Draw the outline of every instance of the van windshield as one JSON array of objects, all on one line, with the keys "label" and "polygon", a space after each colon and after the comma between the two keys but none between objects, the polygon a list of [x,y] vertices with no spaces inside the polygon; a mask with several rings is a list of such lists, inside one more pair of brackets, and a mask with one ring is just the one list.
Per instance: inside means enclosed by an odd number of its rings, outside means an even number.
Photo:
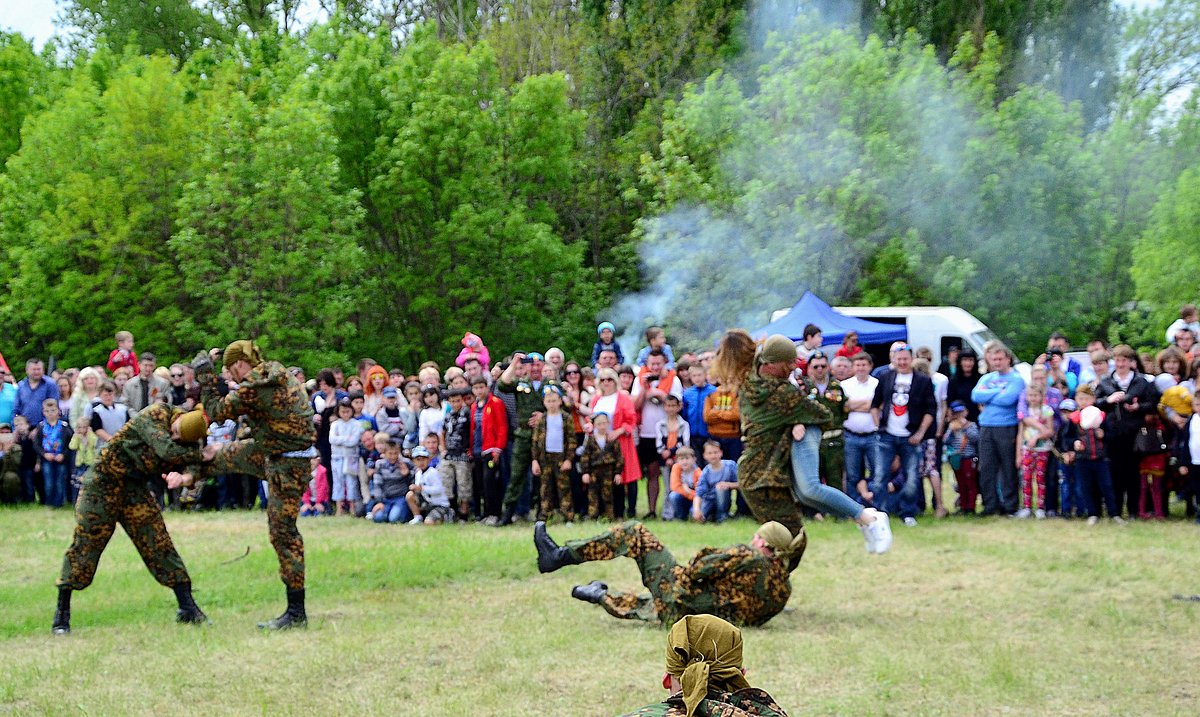
[{"label": "van windshield", "polygon": [[970,342],[975,351],[982,356],[984,346],[990,341],[999,339],[989,328],[983,330],[974,332],[970,336]]}]

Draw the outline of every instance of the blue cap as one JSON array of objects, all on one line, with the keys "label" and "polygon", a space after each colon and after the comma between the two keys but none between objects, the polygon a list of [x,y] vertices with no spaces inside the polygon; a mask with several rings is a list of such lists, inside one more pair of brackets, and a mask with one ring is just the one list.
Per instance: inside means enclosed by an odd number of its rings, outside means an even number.
[{"label": "blue cap", "polygon": [[615,326],[610,322],[605,321],[599,324],[597,328],[597,332],[598,334],[604,330],[607,329],[615,333]]},{"label": "blue cap", "polygon": [[417,446],[412,449],[411,454],[411,458],[424,457],[429,458],[430,454],[426,448],[422,446]]},{"label": "blue cap", "polygon": [[530,359],[544,362],[545,360],[544,356],[540,353],[535,351],[526,354],[526,358]]},{"label": "blue cap", "polygon": [[957,400],[950,403],[950,408],[952,412],[964,411],[968,409],[963,402]]},{"label": "blue cap", "polygon": [[399,393],[396,388],[391,386],[388,386],[383,389],[382,394],[383,397],[398,397]]}]

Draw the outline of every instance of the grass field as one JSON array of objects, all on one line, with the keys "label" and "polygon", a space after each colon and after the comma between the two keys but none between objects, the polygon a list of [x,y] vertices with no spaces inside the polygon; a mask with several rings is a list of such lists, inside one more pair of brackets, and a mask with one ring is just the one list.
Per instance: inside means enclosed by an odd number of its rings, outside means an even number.
[{"label": "grass field", "polygon": [[[72,636],[50,636],[56,574],[73,525],[69,512],[0,510],[0,714],[99,715],[613,715],[660,699],[664,632],[641,624],[613,620],[598,608],[568,598],[571,585],[598,578],[629,589],[639,584],[632,561],[588,564],[545,576],[536,573],[530,528],[378,526],[347,519],[303,520],[308,556],[309,630],[265,635],[253,623],[283,610],[283,592],[261,513],[169,514],[168,525],[193,577],[197,599],[214,623],[204,627],[175,625],[173,595],[152,581],[123,532],[115,535],[92,588],[75,595]],[[1200,593],[1200,529],[1189,522],[1087,527],[1078,522],[949,519],[898,529],[894,549],[886,556],[866,556],[858,530],[843,522],[810,525],[810,550],[794,575],[791,608],[763,628],[744,631],[750,683],[768,690],[793,715],[1200,715],[1200,688],[1194,676],[1200,640],[1200,604],[1172,601],[1173,593]],[[747,541],[753,524],[736,520],[721,526],[651,525],[681,558],[706,545]],[[595,526],[552,529],[556,538],[583,537]]]}]

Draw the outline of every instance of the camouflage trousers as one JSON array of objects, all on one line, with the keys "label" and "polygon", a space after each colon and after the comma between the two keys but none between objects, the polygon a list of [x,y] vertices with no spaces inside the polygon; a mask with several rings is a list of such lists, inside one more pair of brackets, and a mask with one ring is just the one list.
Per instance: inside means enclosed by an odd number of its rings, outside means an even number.
[{"label": "camouflage trousers", "polygon": [[791,531],[793,535],[798,535],[803,527],[803,519],[800,505],[795,499],[792,488],[788,487],[762,486],[741,491],[742,496],[759,524],[775,521],[781,523]]},{"label": "camouflage trousers", "polygon": [[680,617],[676,601],[679,578],[683,569],[660,541],[640,521],[630,520],[591,539],[572,541],[565,544],[573,556],[584,562],[614,559],[623,556],[635,559],[641,574],[643,585],[650,590],[650,594],[622,593],[608,593],[600,604],[610,615],[623,619],[634,619],[671,625]]},{"label": "camouflage trousers", "polygon": [[532,460],[531,439],[530,435],[517,435],[514,440],[510,464],[511,468],[509,480],[503,500],[503,506],[505,510],[516,507],[527,481]]},{"label": "camouflage trousers", "polygon": [[78,590],[86,589],[93,580],[101,556],[119,523],[124,528],[147,567],[159,583],[170,588],[190,583],[190,578],[165,526],[159,506],[143,479],[108,476],[91,469],[85,474],[76,505],[76,525],[72,543],[64,557],[61,574],[56,584]]},{"label": "camouflage trousers", "polygon": [[562,471],[561,464],[567,458],[565,453],[545,453],[545,462],[541,467],[541,484],[540,488],[541,514],[547,519],[555,513],[559,514],[567,521],[573,521],[574,517],[570,481],[570,470]]},{"label": "camouflage trousers", "polygon": [[281,578],[287,589],[302,589],[305,585],[304,544],[297,526],[301,498],[311,478],[310,458],[291,458],[271,456],[256,448],[254,440],[234,441],[222,451],[213,462],[211,471],[216,474],[243,474],[266,480],[268,485],[267,517],[270,541],[278,557]]},{"label": "camouflage trousers", "polygon": [[613,481],[615,476],[611,470],[602,470],[591,473],[592,482],[587,485],[588,505],[588,517],[594,519],[599,518],[603,504],[605,517],[610,521],[615,521],[614,495],[616,488]]},{"label": "camouflage trousers", "polygon": [[831,438],[822,438],[819,453],[819,472],[826,485],[842,490],[844,483],[845,459],[845,448],[843,436],[839,435]]}]

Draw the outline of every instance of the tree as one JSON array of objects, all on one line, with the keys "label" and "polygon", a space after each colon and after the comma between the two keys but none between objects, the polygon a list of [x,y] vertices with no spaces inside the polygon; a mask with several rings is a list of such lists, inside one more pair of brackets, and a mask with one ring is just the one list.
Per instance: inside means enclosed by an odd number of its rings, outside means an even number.
[{"label": "tree", "polygon": [[17,151],[21,144],[20,130],[27,116],[44,109],[50,100],[57,80],[53,57],[53,46],[49,46],[50,52],[41,57],[35,54],[29,42],[20,34],[0,32],[0,168],[6,158]]},{"label": "tree", "polygon": [[100,38],[105,38],[118,48],[130,43],[144,53],[164,52],[182,62],[212,39],[223,36],[220,27],[211,14],[199,9],[188,0],[156,0],[152,3],[141,0],[68,0],[64,3],[62,22],[77,29],[79,39],[89,46],[95,46]]}]

